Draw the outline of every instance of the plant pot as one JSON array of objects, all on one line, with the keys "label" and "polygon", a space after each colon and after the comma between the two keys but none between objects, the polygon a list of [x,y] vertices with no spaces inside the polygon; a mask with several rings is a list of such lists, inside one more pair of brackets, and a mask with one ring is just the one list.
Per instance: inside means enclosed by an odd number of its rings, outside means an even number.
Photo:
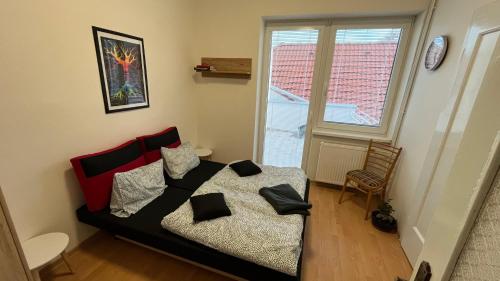
[{"label": "plant pot", "polygon": [[383,220],[379,218],[377,218],[377,216],[380,212],[376,210],[371,213],[372,225],[373,223],[374,227],[381,231],[390,233],[394,233],[397,232],[397,221],[398,220],[394,219],[390,222],[386,220]]}]

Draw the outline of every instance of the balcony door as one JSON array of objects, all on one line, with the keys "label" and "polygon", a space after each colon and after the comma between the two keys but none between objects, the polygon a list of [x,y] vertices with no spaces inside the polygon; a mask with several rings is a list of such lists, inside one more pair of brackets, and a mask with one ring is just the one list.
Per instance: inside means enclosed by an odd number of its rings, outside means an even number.
[{"label": "balcony door", "polygon": [[263,164],[284,167],[302,167],[304,148],[309,120],[309,112],[310,102],[314,89],[314,79],[317,72],[318,44],[320,34],[322,27],[318,26],[281,26],[277,27],[269,27],[266,31],[266,46],[265,55],[267,64],[264,70],[267,74],[261,105],[262,112],[261,120],[264,125],[261,129],[260,160]]}]

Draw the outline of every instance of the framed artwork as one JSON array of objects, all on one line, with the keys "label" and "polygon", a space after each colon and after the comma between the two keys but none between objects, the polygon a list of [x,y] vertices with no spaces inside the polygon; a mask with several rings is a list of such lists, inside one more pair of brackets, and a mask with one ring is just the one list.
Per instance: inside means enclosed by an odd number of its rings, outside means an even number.
[{"label": "framed artwork", "polygon": [[100,77],[105,109],[106,113],[110,113],[129,110],[149,107],[149,100],[143,38],[133,36],[92,26]]}]

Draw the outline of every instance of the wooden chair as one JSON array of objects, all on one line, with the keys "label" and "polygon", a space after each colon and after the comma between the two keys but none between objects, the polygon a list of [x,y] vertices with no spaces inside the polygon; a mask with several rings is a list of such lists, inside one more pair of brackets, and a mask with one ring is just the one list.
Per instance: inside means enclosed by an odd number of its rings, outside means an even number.
[{"label": "wooden chair", "polygon": [[396,162],[401,152],[402,148],[397,148],[387,144],[370,140],[363,168],[359,170],[354,170],[347,172],[345,180],[339,200],[340,205],[342,202],[343,196],[346,190],[348,183],[352,182],[356,185],[352,187],[368,195],[366,207],[365,219],[368,219],[372,196],[379,193],[384,200],[386,187],[390,178]]}]

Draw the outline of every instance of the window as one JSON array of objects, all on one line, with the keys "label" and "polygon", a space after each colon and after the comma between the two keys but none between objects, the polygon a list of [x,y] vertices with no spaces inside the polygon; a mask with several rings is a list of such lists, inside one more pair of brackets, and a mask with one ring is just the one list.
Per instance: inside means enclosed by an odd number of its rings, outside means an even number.
[{"label": "window", "polygon": [[323,120],[329,122],[358,125],[372,126],[376,127],[380,126],[392,71],[402,28],[386,28],[384,29],[340,29],[336,31],[333,61],[329,79],[329,84],[326,97],[326,105]]},{"label": "window", "polygon": [[403,98],[397,98],[398,83],[411,25],[413,19],[409,17],[385,17],[383,18],[339,19],[328,19],[313,21],[287,21],[266,22],[263,50],[262,79],[260,92],[258,146],[258,162],[279,166],[301,166],[306,158],[311,139],[311,134],[349,138],[372,138],[381,140],[390,139],[398,124],[399,108]]},{"label": "window", "polygon": [[409,19],[393,20],[388,20],[357,22],[353,20],[347,21],[343,24],[331,24],[330,29],[330,39],[325,42],[326,46],[325,64],[322,79],[324,86],[318,110],[320,113],[317,119],[317,127],[347,133],[361,133],[381,135],[386,135],[391,124],[401,64],[407,40],[410,23]]}]

